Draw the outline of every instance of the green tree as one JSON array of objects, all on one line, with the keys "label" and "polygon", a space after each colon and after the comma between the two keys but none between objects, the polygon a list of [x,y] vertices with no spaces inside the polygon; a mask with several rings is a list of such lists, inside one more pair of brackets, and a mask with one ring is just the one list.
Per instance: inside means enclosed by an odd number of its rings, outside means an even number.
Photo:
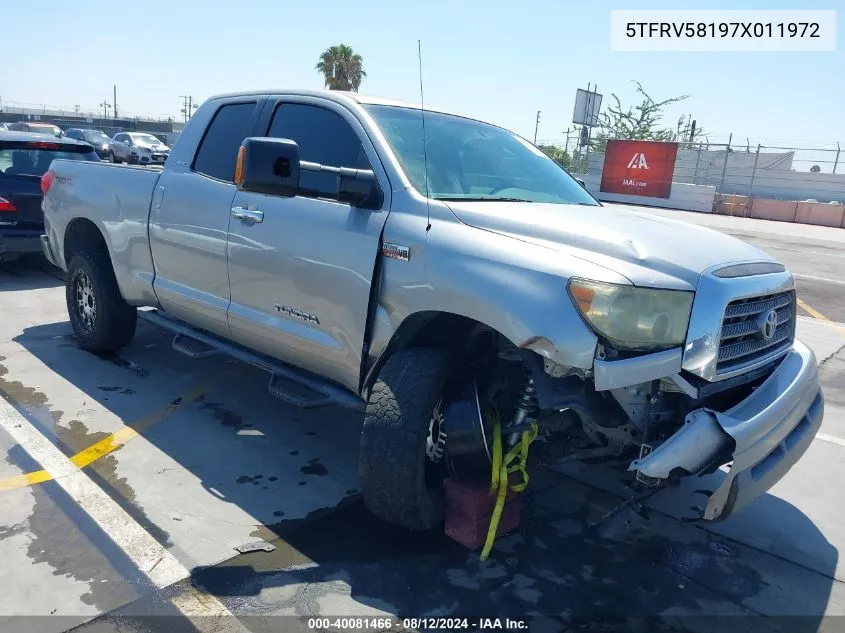
[{"label": "green tree", "polygon": [[620,99],[615,93],[610,94],[613,101],[599,116],[598,129],[590,144],[593,149],[603,151],[607,139],[653,140],[675,142],[694,142],[705,133],[700,127],[693,130],[691,117],[685,115],[681,116],[673,127],[662,127],[663,110],[666,106],[685,100],[690,95],[682,95],[658,101],[651,97],[639,82],[635,81],[636,89],[642,100],[636,106],[623,106]]},{"label": "green tree", "polygon": [[576,151],[576,155],[570,154],[565,148],[561,148],[554,145],[545,145],[541,144],[537,147],[565,169],[571,173],[583,173],[586,169],[586,163],[583,156]]},{"label": "green tree", "polygon": [[341,44],[329,47],[321,54],[315,69],[324,76],[325,86],[331,90],[340,90],[357,92],[363,80],[367,75],[364,69],[362,56],[354,52],[351,47],[341,43]]},{"label": "green tree", "polygon": [[552,145],[545,145],[541,144],[537,147],[556,162],[566,169],[570,169],[572,162],[572,157],[565,149]]}]

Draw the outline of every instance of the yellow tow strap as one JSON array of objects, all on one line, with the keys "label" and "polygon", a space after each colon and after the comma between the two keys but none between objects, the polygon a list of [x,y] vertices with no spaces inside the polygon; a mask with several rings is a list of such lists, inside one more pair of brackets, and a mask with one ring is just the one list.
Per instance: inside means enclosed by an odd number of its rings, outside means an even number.
[{"label": "yellow tow strap", "polygon": [[503,447],[501,422],[496,409],[491,409],[489,414],[493,427],[493,448],[490,493],[497,496],[486,539],[480,558],[483,561],[487,559],[494,542],[505,503],[509,482],[509,474],[516,472],[521,473],[521,482],[509,485],[513,492],[523,492],[528,486],[528,477],[526,466],[529,446],[538,435],[538,428],[536,423],[532,423],[529,428],[522,432],[521,441],[515,445],[503,456]]}]

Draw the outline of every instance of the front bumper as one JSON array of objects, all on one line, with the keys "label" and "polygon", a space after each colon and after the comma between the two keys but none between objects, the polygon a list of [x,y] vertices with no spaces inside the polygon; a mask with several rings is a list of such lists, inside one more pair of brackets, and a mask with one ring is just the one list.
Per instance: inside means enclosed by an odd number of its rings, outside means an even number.
[{"label": "front bumper", "polygon": [[684,426],[647,456],[633,462],[629,468],[650,477],[665,479],[676,473],[699,474],[713,466],[715,461],[728,450],[732,452],[732,464],[718,487],[711,495],[701,518],[710,521],[724,520],[764,493],[783,477],[809,447],[822,422],[824,405],[815,355],[807,346],[796,340],[792,351],[787,354],[772,374],[746,399],[723,413],[707,409],[699,409],[687,415]]},{"label": "front bumper", "polygon": [[42,248],[40,239],[41,231],[35,230],[20,230],[10,229],[6,230],[0,229],[0,259],[3,255],[10,254],[29,254],[41,252]]}]

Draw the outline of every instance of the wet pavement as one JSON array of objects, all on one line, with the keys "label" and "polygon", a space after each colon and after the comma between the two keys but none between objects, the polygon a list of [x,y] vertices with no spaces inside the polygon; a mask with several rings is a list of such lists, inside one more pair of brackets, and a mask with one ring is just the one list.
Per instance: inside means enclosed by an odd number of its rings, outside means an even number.
[{"label": "wet pavement", "polygon": [[[651,499],[648,523],[630,511],[598,520],[619,505],[627,491],[613,470],[553,473],[534,467],[519,533],[499,539],[488,562],[439,534],[414,534],[382,524],[367,513],[357,492],[357,446],[361,416],[338,409],[297,411],[267,394],[267,374],[225,357],[194,361],[171,350],[169,334],[141,320],[135,341],[118,355],[95,356],[79,349],[69,331],[60,274],[39,261],[0,267],[0,631],[263,631],[314,630],[324,616],[376,618],[365,629],[348,620],[346,630],[377,630],[378,617],[395,617],[390,630],[402,630],[401,619],[446,616],[500,619],[501,631],[530,621],[531,630],[845,631],[845,569],[837,551],[845,542],[845,515],[840,484],[845,478],[845,328],[803,315],[798,322],[799,334],[818,354],[827,402],[822,434],[788,476],[766,495],[724,524],[701,526],[680,523],[687,509],[672,489]],[[822,263],[801,273],[823,278],[812,294],[798,291],[807,304],[831,319],[845,312],[845,300],[832,281],[838,268]],[[786,237],[741,226],[763,245],[817,238],[813,235]],[[253,542],[271,543],[274,550],[239,554],[236,549]],[[796,242],[791,252],[797,261],[807,247]]]}]

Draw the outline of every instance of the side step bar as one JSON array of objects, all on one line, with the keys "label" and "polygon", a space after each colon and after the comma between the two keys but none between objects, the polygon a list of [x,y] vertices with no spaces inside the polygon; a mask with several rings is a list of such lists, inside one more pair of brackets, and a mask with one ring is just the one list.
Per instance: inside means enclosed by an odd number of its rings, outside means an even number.
[{"label": "side step bar", "polygon": [[196,330],[184,323],[163,314],[157,310],[139,310],[138,317],[174,333],[173,349],[195,359],[201,359],[223,354],[260,368],[270,373],[268,391],[275,397],[300,408],[311,408],[334,405],[361,412],[365,409],[365,402],[352,392],[309,373],[260,354],[210,333]]}]

